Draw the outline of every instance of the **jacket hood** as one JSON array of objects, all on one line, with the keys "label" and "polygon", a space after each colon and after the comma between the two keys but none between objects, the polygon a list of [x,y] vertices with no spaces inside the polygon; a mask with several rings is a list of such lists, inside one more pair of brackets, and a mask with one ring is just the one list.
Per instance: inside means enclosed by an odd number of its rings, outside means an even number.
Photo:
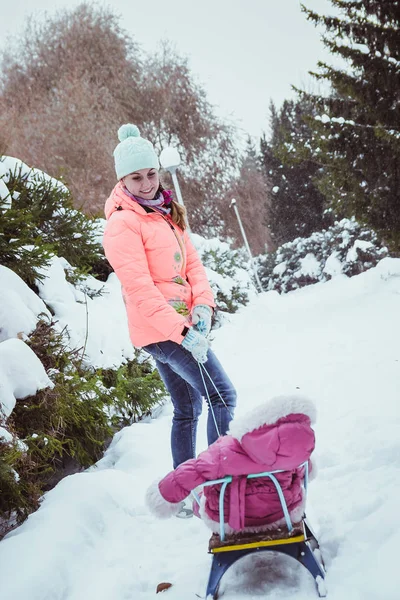
[{"label": "jacket hood", "polygon": [[120,182],[118,182],[112,191],[110,195],[105,204],[105,208],[104,210],[107,221],[115,211],[116,212],[120,206],[126,210],[133,210],[140,213],[146,214],[146,211],[138,204],[129,198],[125,193],[123,189],[123,184]]},{"label": "jacket hood", "polygon": [[297,395],[291,396],[278,396],[251,411],[241,419],[233,420],[230,432],[232,436],[237,439],[245,453],[255,462],[261,465],[268,465],[268,469],[281,469],[288,470],[296,468],[310,457],[315,445],[315,436],[310,424],[316,421],[316,408],[310,399]]},{"label": "jacket hood", "polygon": [[296,394],[287,396],[283,395],[274,397],[269,401],[258,406],[241,417],[235,418],[231,423],[229,433],[240,442],[244,435],[264,426],[274,425],[279,419],[296,414],[302,414],[307,416],[310,420],[311,424],[315,423],[317,412],[314,403],[306,397]]}]

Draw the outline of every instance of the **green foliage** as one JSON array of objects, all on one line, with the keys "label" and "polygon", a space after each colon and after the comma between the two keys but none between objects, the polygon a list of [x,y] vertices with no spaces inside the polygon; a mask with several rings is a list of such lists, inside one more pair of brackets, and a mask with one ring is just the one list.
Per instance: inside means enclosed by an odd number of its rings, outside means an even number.
[{"label": "green foliage", "polygon": [[[237,275],[238,269],[246,269],[248,264],[244,256],[243,250],[232,250],[227,244],[223,244],[211,249],[203,250],[201,258],[204,265],[222,277],[211,277],[210,283],[214,293],[217,309],[230,313],[236,312],[240,306],[246,305],[249,300],[248,292],[250,291],[247,283],[237,283]],[[220,323],[217,317],[216,324]]]},{"label": "green foliage", "polygon": [[220,246],[215,249],[205,250],[202,254],[202,261],[205,266],[223,276],[234,277],[237,268],[246,268],[246,261],[243,255],[243,252],[239,250],[224,249]]},{"label": "green foliage", "polygon": [[0,263],[14,271],[18,275],[29,285],[33,288],[35,279],[42,277],[38,273],[38,269],[49,264],[53,248],[49,245],[44,243],[42,238],[38,235],[34,221],[29,209],[21,210],[6,210],[7,204],[0,200]]},{"label": "green foliage", "polygon": [[400,14],[397,2],[382,2],[378,0],[363,0],[351,2],[330,0],[339,11],[339,16],[322,16],[303,7],[308,19],[327,29],[323,40],[330,52],[344,59],[347,64],[345,69],[335,68],[322,62],[318,62],[319,71],[313,74],[317,80],[325,80],[331,85],[332,93],[328,98],[302,93],[302,97],[312,102],[318,113],[318,118],[314,119],[309,140],[309,147],[313,159],[325,166],[318,185],[329,205],[338,216],[355,216],[358,221],[372,227],[394,251],[400,252],[400,112],[398,108],[398,92],[400,84],[400,38],[399,34]]},{"label": "green foliage", "polygon": [[299,236],[307,236],[320,229],[327,224],[324,218],[324,197],[314,184],[314,179],[320,170],[320,166],[312,158],[309,151],[301,154],[298,150],[306,148],[310,135],[310,127],[306,119],[315,112],[312,106],[307,100],[300,100],[296,102],[286,100],[278,112],[272,103],[270,107],[271,140],[261,139],[261,157],[265,176],[269,184],[269,197],[268,224],[273,242],[278,246]]},{"label": "green foliage", "polygon": [[161,379],[157,370],[155,370],[149,358],[144,359],[142,353],[136,349],[134,359],[121,366],[118,370],[107,369],[99,372],[104,385],[112,394],[114,399],[113,404],[113,410],[114,414],[112,419],[113,423],[118,423],[118,425],[128,425],[139,420],[143,417],[151,414],[152,409],[163,401],[166,392]]},{"label": "green foliage", "polygon": [[21,443],[13,440],[10,444],[0,440],[0,540],[6,532],[7,533],[13,525],[17,525],[24,521],[30,513],[38,508],[40,493],[40,488],[34,481],[31,469],[32,465],[32,461],[23,448]]},{"label": "green foliage", "polygon": [[112,431],[104,407],[111,404],[111,397],[96,389],[100,379],[90,376],[83,377],[77,371],[70,374],[60,373],[53,375],[54,388],[43,390],[17,404],[9,420],[13,425],[19,437],[23,438],[28,447],[29,454],[35,464],[33,472],[45,487],[54,473],[65,466],[65,460],[69,458],[75,459],[80,466],[87,467],[101,457],[105,442],[111,435]]},{"label": "green foliage", "polygon": [[32,472],[44,488],[55,472],[63,468],[66,460],[74,459],[79,466],[87,467],[101,457],[105,441],[111,436],[112,431],[107,412],[112,403],[113,397],[104,387],[99,376],[81,368],[80,351],[72,351],[66,347],[63,335],[55,331],[54,325],[40,320],[35,330],[31,335],[28,344],[42,362],[54,384],[53,388],[47,388],[17,403],[8,421],[19,438],[28,445],[28,453],[34,464]]},{"label": "green foliage", "polygon": [[[13,199],[12,209],[7,212],[16,223],[9,225],[4,233],[4,244],[13,239],[15,244],[26,245],[33,245],[37,252],[40,248],[64,258],[75,268],[75,272],[84,275],[91,273],[95,275],[101,273],[105,279],[111,269],[105,269],[105,262],[102,248],[97,239],[98,234],[96,222],[73,208],[71,196],[67,188],[60,183],[47,177],[39,172],[25,174],[20,166],[15,168],[14,172],[9,172],[7,179],[7,186]],[[25,222],[23,228],[23,238],[17,227],[24,218]],[[4,263],[0,253],[0,260]]]},{"label": "green foliage", "polygon": [[229,313],[235,313],[240,307],[248,304],[249,300],[247,291],[243,289],[240,285],[234,285],[230,290],[230,294],[227,294],[219,288],[215,289],[216,295],[216,299],[217,309],[225,311]]},{"label": "green foliage", "polygon": [[53,323],[39,321],[35,330],[30,336],[28,343],[44,366],[55,387],[38,391],[35,395],[18,401],[7,422],[7,427],[21,442],[6,443],[0,459],[0,488],[3,492],[0,501],[0,520],[9,521],[11,514],[15,512],[19,523],[31,512],[37,508],[39,498],[43,491],[51,488],[66,473],[78,471],[91,465],[100,459],[106,446],[116,429],[134,422],[151,413],[151,409],[162,401],[166,391],[157,372],[152,370],[152,364],[137,352],[135,358],[115,370],[89,370],[82,368],[82,349],[71,351],[66,345],[63,334],[56,331]]}]

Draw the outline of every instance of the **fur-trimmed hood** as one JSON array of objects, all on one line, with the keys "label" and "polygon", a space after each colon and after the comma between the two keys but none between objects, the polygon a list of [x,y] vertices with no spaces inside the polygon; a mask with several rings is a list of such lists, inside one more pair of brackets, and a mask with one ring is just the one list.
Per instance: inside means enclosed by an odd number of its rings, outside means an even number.
[{"label": "fur-trimmed hood", "polygon": [[240,442],[244,435],[265,425],[274,425],[279,419],[296,414],[302,414],[309,417],[311,424],[315,424],[317,413],[316,408],[314,404],[311,400],[304,396],[294,394],[292,395],[283,395],[274,397],[267,403],[263,403],[251,410],[241,417],[235,418],[231,423],[229,433]]},{"label": "fur-trimmed hood", "polygon": [[[296,443],[302,446],[309,443],[309,426],[316,421],[316,409],[312,401],[305,397],[298,395],[278,396],[250,411],[241,418],[234,419],[231,424],[229,433],[240,443],[242,448],[256,463],[267,464],[272,461],[272,456],[283,456],[292,445],[292,437],[295,433]],[[271,429],[279,430],[279,435],[271,436]],[[295,449],[291,454],[296,457]],[[296,466],[295,464],[291,465],[289,460],[288,466]]]}]

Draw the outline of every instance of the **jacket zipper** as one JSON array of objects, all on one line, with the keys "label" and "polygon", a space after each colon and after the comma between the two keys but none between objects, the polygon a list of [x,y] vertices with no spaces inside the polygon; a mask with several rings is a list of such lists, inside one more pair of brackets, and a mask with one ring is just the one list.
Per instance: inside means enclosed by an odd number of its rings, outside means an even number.
[{"label": "jacket zipper", "polygon": [[[172,230],[178,243],[182,256],[183,265],[182,269],[185,274],[186,262],[186,256],[185,249],[174,227],[170,221],[162,214],[160,212],[156,211],[153,209],[151,209],[151,212],[158,214],[162,217],[164,221],[166,221],[169,226]],[[123,210],[122,206],[118,206],[115,210]]]},{"label": "jacket zipper", "polygon": [[185,273],[186,261],[185,249],[176,231],[176,230],[170,221],[162,215],[163,214],[158,213],[167,223],[169,225],[173,232],[175,236],[182,255],[183,266],[182,267],[183,272]]}]

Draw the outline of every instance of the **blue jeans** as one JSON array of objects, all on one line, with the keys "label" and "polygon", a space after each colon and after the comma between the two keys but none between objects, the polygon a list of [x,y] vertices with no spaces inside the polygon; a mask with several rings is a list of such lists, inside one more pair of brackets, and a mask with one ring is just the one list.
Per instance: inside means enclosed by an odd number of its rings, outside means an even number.
[{"label": "blue jeans", "polygon": [[157,368],[170,396],[174,408],[171,435],[171,447],[174,469],[183,462],[196,456],[196,438],[198,419],[202,411],[202,397],[207,397],[202,377],[203,375],[213,411],[208,410],[207,432],[208,444],[212,444],[219,436],[227,433],[236,403],[236,392],[233,386],[212,350],[208,350],[208,358],[204,366],[210,376],[213,384],[205,371],[200,372],[200,366],[189,351],[177,343],[169,341],[146,345],[143,349],[152,355],[156,361]]}]

